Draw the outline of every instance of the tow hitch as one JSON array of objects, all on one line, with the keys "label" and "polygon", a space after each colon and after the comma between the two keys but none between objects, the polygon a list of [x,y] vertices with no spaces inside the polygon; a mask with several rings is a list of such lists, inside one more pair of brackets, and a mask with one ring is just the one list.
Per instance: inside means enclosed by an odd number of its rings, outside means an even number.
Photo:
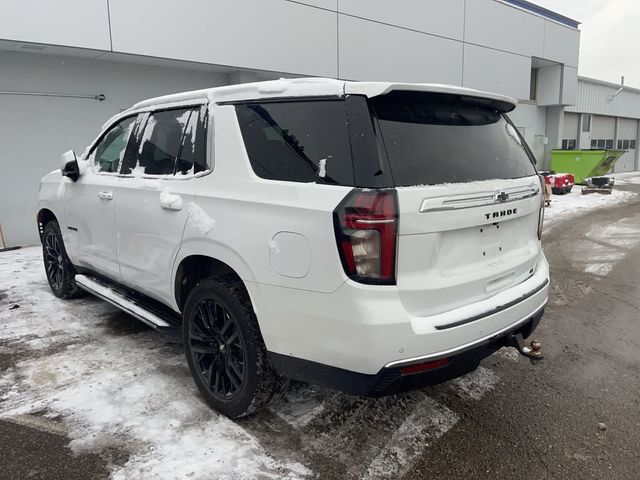
[{"label": "tow hitch", "polygon": [[523,337],[521,333],[510,333],[505,342],[507,346],[515,348],[522,355],[530,359],[532,362],[542,360],[543,356],[541,351],[542,343],[535,340],[531,341],[529,346],[525,345]]}]

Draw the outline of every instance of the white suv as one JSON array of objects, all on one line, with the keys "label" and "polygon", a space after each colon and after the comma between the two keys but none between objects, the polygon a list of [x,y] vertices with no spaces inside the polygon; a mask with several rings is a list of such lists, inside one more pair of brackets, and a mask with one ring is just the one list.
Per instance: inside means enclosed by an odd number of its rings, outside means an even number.
[{"label": "white suv", "polygon": [[543,210],[541,187],[528,147],[505,114],[516,106],[512,98],[443,85],[349,82],[326,79],[297,79],[228,86],[178,94],[143,101],[109,120],[98,137],[79,159],[72,151],[63,155],[63,166],[42,179],[37,214],[48,280],[55,296],[71,299],[81,288],[103,298],[159,330],[181,333],[189,366],[199,390],[211,406],[234,418],[260,409],[292,378],[360,395],[381,395],[441,382],[476,369],[481,359],[508,344],[530,353],[521,343],[537,326],[547,301],[549,274],[540,239]]}]

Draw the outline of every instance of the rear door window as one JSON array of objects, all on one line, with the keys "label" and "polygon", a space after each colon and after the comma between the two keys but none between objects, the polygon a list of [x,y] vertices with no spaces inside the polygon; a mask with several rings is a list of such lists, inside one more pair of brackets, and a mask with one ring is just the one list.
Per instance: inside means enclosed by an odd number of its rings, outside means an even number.
[{"label": "rear door window", "polygon": [[482,99],[452,95],[417,92],[393,92],[386,95],[372,98],[370,102],[377,118],[395,185],[400,186],[430,185],[449,183],[458,183],[496,179],[509,179],[535,175],[535,169],[526,147],[517,131],[505,118],[501,111]]},{"label": "rear door window", "polygon": [[313,182],[343,185],[353,185],[353,170],[345,103],[341,100],[314,100],[307,101],[265,102],[236,105],[236,111],[244,142],[252,168],[258,176],[265,179],[298,182]]},{"label": "rear door window", "polygon": [[182,175],[201,172],[207,169],[206,158],[206,106],[150,112],[140,135],[136,154],[128,155],[122,169],[122,174],[161,175]]}]

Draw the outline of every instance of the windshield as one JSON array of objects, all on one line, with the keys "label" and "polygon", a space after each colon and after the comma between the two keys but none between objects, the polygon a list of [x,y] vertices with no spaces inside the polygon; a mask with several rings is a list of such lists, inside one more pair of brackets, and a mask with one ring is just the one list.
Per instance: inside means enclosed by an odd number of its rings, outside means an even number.
[{"label": "windshield", "polygon": [[380,131],[388,157],[395,186],[429,185],[499,179],[509,179],[535,175],[535,169],[525,146],[516,130],[506,119],[503,113],[487,100],[455,95],[418,92],[393,92],[386,95],[375,97],[370,101],[380,126]]}]

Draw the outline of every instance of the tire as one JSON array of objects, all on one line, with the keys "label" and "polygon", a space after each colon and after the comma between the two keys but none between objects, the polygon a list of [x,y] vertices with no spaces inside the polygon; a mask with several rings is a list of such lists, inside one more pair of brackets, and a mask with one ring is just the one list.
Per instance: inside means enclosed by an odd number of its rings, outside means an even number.
[{"label": "tire", "polygon": [[572,191],[573,186],[570,186],[566,188],[566,192],[569,193]]},{"label": "tire", "polygon": [[234,278],[228,277],[220,280],[206,279],[198,283],[189,294],[184,310],[182,332],[185,351],[189,368],[198,389],[208,404],[217,411],[231,418],[239,418],[256,412],[263,408],[280,393],[285,383],[269,362],[267,353],[249,297],[241,282]]},{"label": "tire", "polygon": [[42,237],[43,257],[45,272],[52,293],[58,298],[67,299],[75,298],[82,295],[82,291],[77,285],[75,281],[75,276],[76,272],[66,253],[63,240],[58,222],[55,220],[51,220],[45,225]]}]

